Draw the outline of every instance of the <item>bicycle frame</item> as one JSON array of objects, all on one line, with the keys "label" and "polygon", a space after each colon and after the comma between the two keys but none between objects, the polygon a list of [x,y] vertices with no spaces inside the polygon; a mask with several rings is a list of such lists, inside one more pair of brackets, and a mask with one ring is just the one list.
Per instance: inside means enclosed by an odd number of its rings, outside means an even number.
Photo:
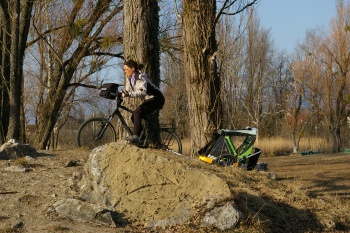
[{"label": "bicycle frame", "polygon": [[[96,139],[98,139],[102,137],[104,133],[107,128],[109,123],[110,123],[114,116],[117,116],[125,130],[127,131],[129,135],[133,135],[132,134],[130,127],[127,124],[119,109],[122,109],[132,114],[133,112],[132,110],[123,105],[121,105],[122,101],[123,100],[119,97],[117,97],[116,103],[117,101],[117,106],[113,112],[108,117],[106,123],[101,130],[97,136]],[[147,137],[148,140],[150,138],[148,134]],[[149,120],[144,118],[145,120],[149,122]]]},{"label": "bicycle frame", "polygon": [[[131,127],[128,126],[121,112],[121,109],[132,114],[134,111],[121,104],[123,100],[120,95],[117,95],[116,101],[117,105],[111,114],[107,118],[99,117],[93,117],[85,120],[79,129],[77,135],[77,143],[79,147],[84,146],[93,148],[109,141],[117,140],[117,132],[111,122],[114,116],[118,118],[126,132],[130,135],[132,135]],[[182,147],[180,138],[176,134],[174,126],[167,124],[159,124],[159,122],[153,120],[158,111],[152,111],[154,112],[141,118],[144,120],[143,129],[139,138],[141,139],[135,144],[139,147],[146,148],[150,147],[159,149],[161,148],[179,153],[181,153]],[[95,126],[96,122],[97,129]]]},{"label": "bicycle frame", "polygon": [[119,109],[120,108],[130,113],[133,113],[133,111],[126,107],[122,105],[121,106],[122,101],[123,100],[119,98],[121,97],[117,97],[117,106],[113,112],[108,117],[106,123],[103,128],[100,132],[98,136],[98,137],[102,137],[108,125],[108,123],[110,123],[114,116],[115,115],[116,115],[122,124],[122,125],[124,128],[129,134],[130,136],[132,133],[130,128],[127,124]]}]

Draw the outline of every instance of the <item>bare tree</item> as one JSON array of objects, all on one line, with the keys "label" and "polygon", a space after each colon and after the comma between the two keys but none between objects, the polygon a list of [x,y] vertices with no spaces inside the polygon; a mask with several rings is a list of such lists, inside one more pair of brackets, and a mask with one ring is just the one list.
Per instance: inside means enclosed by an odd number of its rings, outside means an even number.
[{"label": "bare tree", "polygon": [[341,140],[340,129],[346,122],[348,102],[347,97],[349,93],[349,83],[348,79],[350,67],[350,47],[348,41],[350,37],[350,31],[347,22],[349,22],[350,5],[345,6],[343,1],[339,0],[337,3],[337,17],[332,21],[331,28],[331,32],[328,34],[318,30],[312,30],[308,32],[305,43],[300,47],[303,51],[304,57],[303,61],[307,70],[303,72],[303,77],[302,81],[308,90],[304,96],[317,112],[321,114],[330,134],[332,135],[333,148],[333,152],[339,152],[341,148]]},{"label": "bare tree", "polygon": [[350,46],[348,42],[350,38],[350,28],[348,23],[350,19],[349,15],[350,13],[350,3],[344,4],[344,0],[338,0],[337,5],[337,17],[331,24],[331,32],[328,38],[324,41],[323,48],[323,52],[324,56],[321,57],[324,63],[326,75],[327,78],[325,91],[323,90],[325,109],[325,114],[328,124],[329,130],[332,136],[333,144],[333,152],[339,152],[342,148],[340,127],[346,123],[346,118],[348,114],[346,110],[349,103],[347,97],[349,93],[349,85],[350,83],[348,79],[350,72]]},{"label": "bare tree", "polygon": [[176,3],[164,2],[160,2],[160,23],[161,21],[159,39],[160,37],[161,61],[161,87],[164,93],[166,101],[161,113],[160,120],[163,123],[168,123],[175,124],[177,128],[177,133],[182,137],[188,137],[188,106],[185,83],[185,74],[183,68],[183,49],[181,37],[182,37],[182,29],[179,20],[179,7]]},{"label": "bare tree", "polygon": [[252,18],[249,20],[248,25],[245,49],[246,58],[244,62],[245,66],[243,75],[246,77],[241,81],[244,83],[245,91],[243,94],[242,103],[246,110],[245,112],[250,122],[248,124],[255,127],[260,128],[260,124],[263,116],[269,115],[267,107],[263,104],[267,102],[267,89],[268,81],[272,74],[273,51],[268,30],[261,29],[259,19],[253,14]]},{"label": "bare tree", "polygon": [[188,108],[186,90],[184,79],[185,75],[183,71],[182,63],[176,61],[173,56],[176,56],[176,58],[182,58],[182,54],[177,54],[174,51],[171,57],[168,53],[162,56],[162,65],[163,71],[162,73],[164,77],[163,81],[164,85],[164,93],[166,101],[164,108],[162,110],[161,119],[163,123],[175,124],[177,128],[177,133],[182,137],[188,137]]},{"label": "bare tree", "polygon": [[303,100],[303,96],[305,96],[305,91],[304,86],[302,82],[304,75],[307,70],[306,64],[298,61],[293,61],[291,67],[292,65],[291,69],[294,75],[294,79],[292,83],[290,81],[286,100],[287,104],[285,109],[286,113],[286,120],[288,131],[290,132],[292,144],[293,153],[297,153],[299,148],[299,143],[307,124],[311,118],[307,119],[305,115],[301,116]]},{"label": "bare tree", "polygon": [[236,17],[237,19],[227,15],[221,17],[220,23],[217,27],[217,38],[218,50],[217,57],[219,77],[222,81],[222,94],[221,92],[223,103],[223,127],[230,128],[228,129],[241,128],[243,124],[246,126],[245,118],[243,114],[242,107],[240,103],[241,96],[244,89],[241,75],[240,74],[244,66],[244,51],[243,53],[245,43],[244,34],[246,30],[247,21],[249,20],[250,13],[245,12]]},{"label": "bare tree", "polygon": [[267,114],[263,117],[263,121],[260,125],[259,131],[260,136],[283,136],[287,134],[285,130],[286,126],[285,121],[285,117],[288,112],[289,107],[288,104],[288,95],[290,94],[291,84],[293,80],[292,74],[290,70],[290,62],[289,55],[284,51],[280,52],[276,52],[273,48],[272,60],[269,75],[267,82],[267,87],[265,90],[265,98],[267,103],[265,107]]},{"label": "bare tree", "polygon": [[23,124],[24,116],[21,117],[21,113],[23,114],[23,110],[21,111],[22,103],[23,71],[23,63],[31,17],[32,17],[31,13],[34,1],[30,0],[23,1],[17,0],[13,0],[9,1],[0,1],[0,11],[3,22],[1,29],[1,39],[2,37],[1,50],[1,87],[1,116],[2,122],[0,132],[0,142],[12,138],[25,141],[24,134]]},{"label": "bare tree", "polygon": [[[34,25],[36,32],[39,36],[38,38],[44,41],[52,54],[52,59],[50,63],[51,70],[45,74],[47,79],[44,97],[41,103],[39,101],[37,121],[37,130],[34,145],[38,148],[45,148],[49,140],[50,136],[62,109],[64,103],[68,101],[73,92],[67,93],[75,73],[85,58],[104,55],[119,57],[122,55],[105,52],[104,48],[110,44],[117,44],[121,42],[121,37],[111,38],[101,37],[106,30],[106,26],[122,9],[121,1],[105,0],[101,0],[93,2],[81,0],[77,0],[70,4],[63,6],[69,14],[65,18],[56,19],[60,25],[54,24],[57,27],[48,29]],[[56,37],[54,43],[48,39],[47,35],[54,32],[59,32]],[[87,72],[87,76],[100,67],[91,65]],[[84,77],[80,77],[80,81],[84,81]]]}]

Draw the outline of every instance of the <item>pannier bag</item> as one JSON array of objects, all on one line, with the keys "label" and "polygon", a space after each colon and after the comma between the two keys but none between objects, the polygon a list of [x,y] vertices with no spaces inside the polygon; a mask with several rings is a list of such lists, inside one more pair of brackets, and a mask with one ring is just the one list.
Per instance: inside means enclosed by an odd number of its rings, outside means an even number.
[{"label": "pannier bag", "polygon": [[109,99],[115,99],[117,97],[118,91],[118,87],[119,85],[115,83],[104,83],[106,84],[102,84],[102,87],[99,94],[101,97]]}]

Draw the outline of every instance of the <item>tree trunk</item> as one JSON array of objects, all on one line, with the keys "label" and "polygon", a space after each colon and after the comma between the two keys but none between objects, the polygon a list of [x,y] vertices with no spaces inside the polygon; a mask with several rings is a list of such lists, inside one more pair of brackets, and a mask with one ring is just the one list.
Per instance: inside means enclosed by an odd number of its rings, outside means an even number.
[{"label": "tree trunk", "polygon": [[291,138],[292,142],[292,146],[293,154],[299,153],[298,152],[300,139],[298,139],[300,138],[296,139],[296,135],[293,133],[292,132]]},{"label": "tree trunk", "polygon": [[341,141],[340,132],[340,128],[338,128],[331,131],[332,137],[332,151],[333,153],[337,153],[341,151]]},{"label": "tree trunk", "polygon": [[10,12],[12,16],[11,21],[11,35],[10,58],[10,85],[9,98],[10,110],[8,132],[6,138],[7,140],[12,139],[20,140],[20,106],[21,84],[22,86],[21,78],[19,75],[19,53],[18,49],[19,39],[20,35],[19,34],[20,18],[19,20],[20,14],[20,0],[14,0]]},{"label": "tree trunk", "polygon": [[184,68],[186,76],[186,89],[188,97],[189,107],[189,120],[191,135],[191,154],[195,153],[212,139],[214,133],[222,124],[222,102],[220,98],[220,90],[221,82],[217,73],[216,60],[215,56],[217,49],[215,37],[216,0],[201,1],[183,0],[183,26],[184,62]]},{"label": "tree trunk", "polygon": [[27,142],[26,133],[26,119],[24,107],[24,98],[23,100],[24,92],[24,85],[23,68],[25,53],[27,46],[26,44],[27,42],[32,16],[32,11],[34,3],[35,0],[26,0],[24,4],[22,1],[22,7],[23,7],[20,24],[19,28],[20,32],[19,42],[17,46],[18,51],[19,55],[18,62],[19,63],[18,68],[18,74],[20,81],[21,84],[19,88],[20,88],[20,103],[19,101],[20,109],[20,140],[23,144]]},{"label": "tree trunk", "polygon": [[8,10],[7,2],[4,1],[1,5],[1,22],[3,22],[1,29],[1,64],[0,68],[1,70],[1,75],[0,84],[1,96],[0,94],[1,103],[0,116],[1,114],[0,135],[0,142],[1,144],[5,142],[8,130],[9,118],[9,108],[10,110],[9,101],[9,91],[10,65],[9,67],[10,60],[10,56],[9,49],[11,44],[10,41],[10,30],[11,32],[10,23],[10,18]]},{"label": "tree trunk", "polygon": [[[292,130],[291,128],[292,134],[292,138],[293,152],[294,154],[298,153],[300,138],[300,136],[299,135],[303,133],[304,128],[305,130],[306,123],[303,128],[301,132],[298,132],[298,118],[300,114],[302,103],[302,96],[298,93],[295,91],[297,93],[293,93],[294,91],[295,90],[291,90],[292,94],[290,94],[294,97],[290,97],[293,99],[292,104],[292,112],[291,117],[292,115],[292,123],[291,121]],[[297,85],[296,83],[295,87]]]},{"label": "tree trunk", "polygon": [[2,40],[1,73],[3,78],[1,84],[2,97],[1,102],[1,111],[2,123],[0,131],[1,141],[13,138],[20,141],[26,139],[20,134],[24,132],[24,125],[22,119],[24,119],[24,113],[21,109],[22,102],[23,68],[24,52],[26,48],[26,44],[30,23],[33,0],[22,1],[18,0],[11,1],[1,1],[1,11],[2,19],[6,22],[2,27]]},{"label": "tree trunk", "polygon": [[[124,59],[126,60],[132,59],[139,63],[141,63],[145,66],[144,71],[155,85],[159,87],[160,81],[160,48],[158,39],[159,31],[159,18],[158,13],[159,9],[157,0],[125,0],[123,9],[124,19],[123,35],[124,55]],[[123,103],[131,109],[135,109],[140,102],[139,100],[129,99]],[[129,126],[131,123],[130,114],[126,113],[125,117]],[[123,137],[125,133],[122,127],[119,126],[120,137]]]},{"label": "tree trunk", "polygon": [[40,107],[41,111],[39,116],[37,120],[37,129],[35,138],[34,143],[35,147],[42,149],[46,149],[48,143],[55,124],[58,118],[64,98],[68,86],[67,81],[69,83],[72,76],[67,74],[63,74],[62,69],[57,65],[55,70],[54,79],[58,85],[54,87],[54,86],[51,87],[47,97],[42,107]]},{"label": "tree trunk", "polygon": [[133,59],[145,65],[145,72],[153,83],[159,87],[160,79],[160,51],[158,38],[159,30],[159,18],[158,13],[159,9],[157,0],[126,0],[124,3],[123,15],[124,14],[124,29],[123,33],[124,55],[125,60]]}]

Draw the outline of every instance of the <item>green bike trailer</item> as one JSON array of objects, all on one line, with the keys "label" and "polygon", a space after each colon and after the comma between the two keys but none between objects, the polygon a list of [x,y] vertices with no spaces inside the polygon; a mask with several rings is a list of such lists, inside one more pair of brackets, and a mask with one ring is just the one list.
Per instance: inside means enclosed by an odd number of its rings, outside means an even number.
[{"label": "green bike trailer", "polygon": [[254,169],[256,165],[261,153],[260,149],[253,147],[256,139],[257,129],[255,128],[248,128],[246,129],[240,129],[236,130],[222,129],[218,130],[211,141],[206,145],[198,151],[199,159],[210,164],[215,164],[227,166],[231,166],[232,165],[246,168],[248,170]]}]

